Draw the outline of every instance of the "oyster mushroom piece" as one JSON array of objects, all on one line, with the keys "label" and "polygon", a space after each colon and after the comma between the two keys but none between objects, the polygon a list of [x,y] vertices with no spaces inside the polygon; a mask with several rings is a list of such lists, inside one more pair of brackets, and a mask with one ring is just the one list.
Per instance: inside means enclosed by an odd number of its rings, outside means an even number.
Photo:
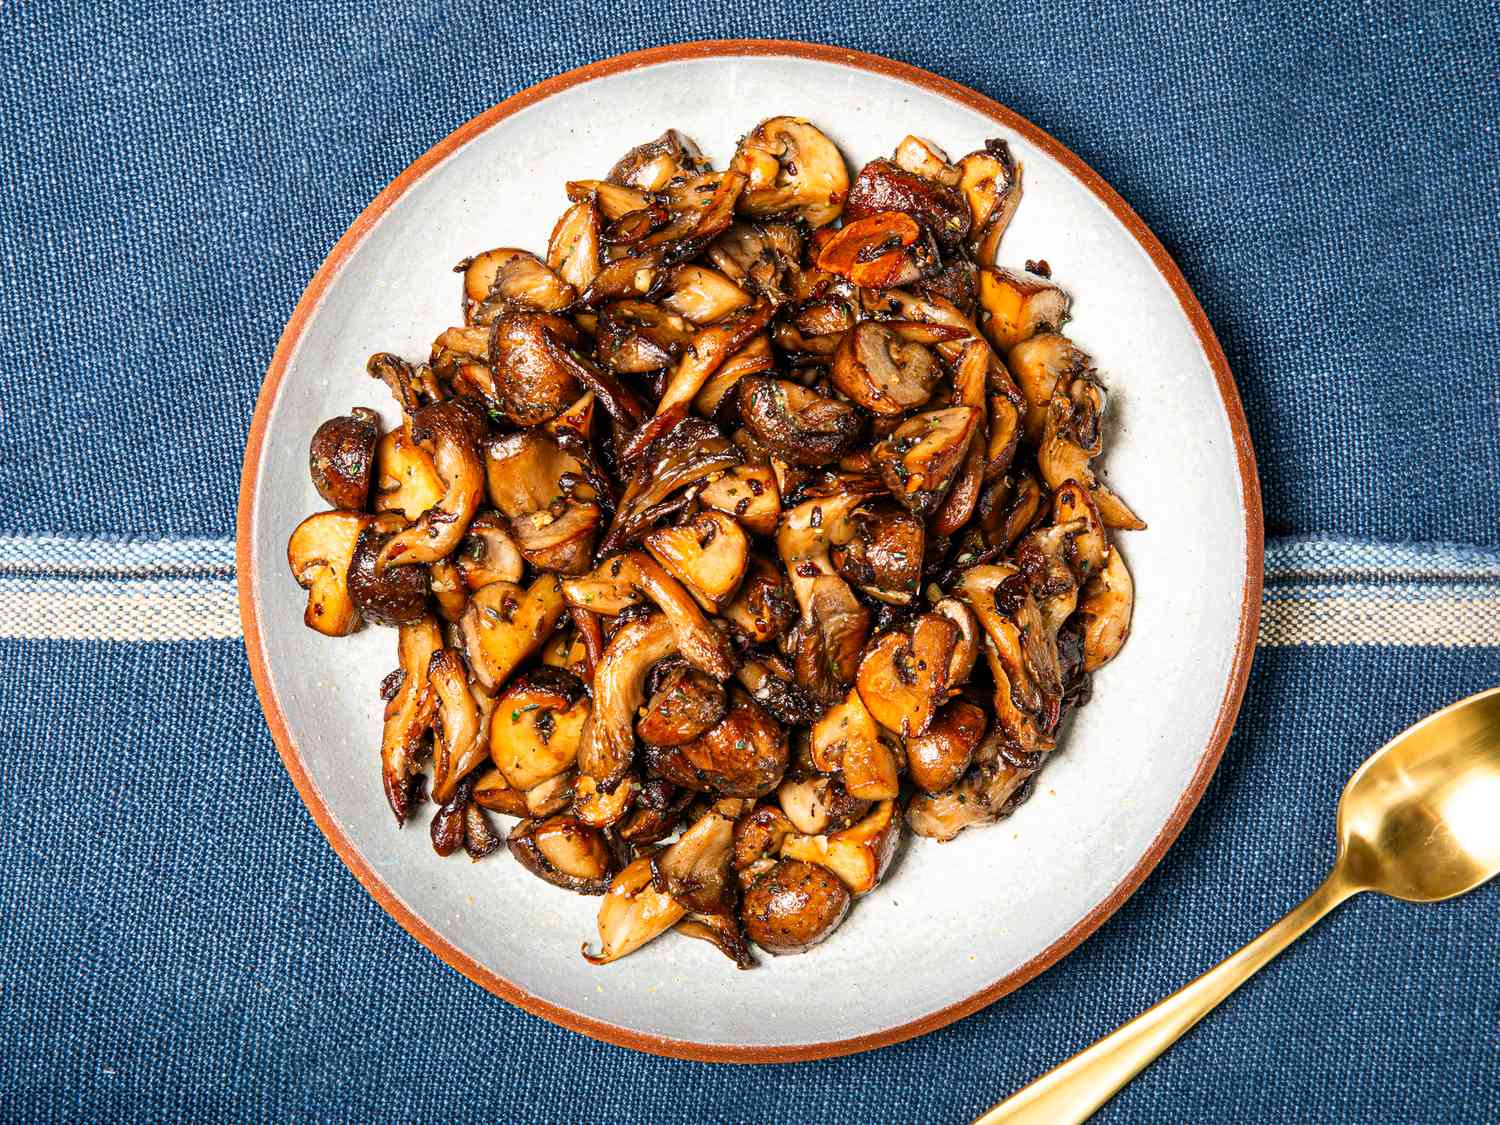
[{"label": "oyster mushroom piece", "polygon": [[1097,381],[1086,373],[1066,382],[1060,379],[1049,403],[1041,441],[1037,451],[1037,464],[1047,485],[1055,490],[1071,479],[1087,487],[1105,527],[1142,531],[1147,525],[1096,476],[1090,463],[1102,450],[1103,391]]},{"label": "oyster mushroom piece", "polygon": [[390,567],[382,573],[376,565],[382,550],[392,537],[406,527],[406,522],[393,513],[368,518],[360,534],[347,573],[347,590],[362,619],[383,625],[396,626],[413,622],[424,616],[433,587],[428,566],[418,565]]},{"label": "oyster mushroom piece", "polygon": [[492,766],[478,771],[475,777],[472,795],[474,802],[488,810],[523,818],[528,815],[525,794],[510,787],[498,769]]},{"label": "oyster mushroom piece", "polygon": [[873,890],[888,867],[899,842],[901,820],[895,800],[881,800],[860,821],[848,828],[828,836],[795,835],[787,838],[781,849],[781,858],[801,860],[826,867],[839,878],[853,895],[858,896]]},{"label": "oyster mushroom piece", "polygon": [[730,515],[748,531],[765,536],[773,535],[782,510],[774,471],[768,467],[742,465],[730,468],[722,476],[706,485],[699,494],[699,500],[706,507]]},{"label": "oyster mushroom piece", "polygon": [[412,522],[437,504],[444,494],[444,486],[436,471],[431,456],[413,442],[403,424],[381,437],[376,447],[373,486],[373,507],[377,512],[396,511]]},{"label": "oyster mushroom piece", "polygon": [[490,364],[491,330],[483,325],[448,328],[434,340],[429,359],[429,366],[435,377],[447,382],[457,395],[467,395],[491,400],[495,398],[494,374]]},{"label": "oyster mushroom piece", "polygon": [[735,223],[708,247],[707,256],[728,278],[779,305],[800,296],[810,274],[817,274],[817,270],[807,271],[801,268],[803,244],[802,234],[794,224],[786,222],[755,223]]},{"label": "oyster mushroom piece", "polygon": [[675,129],[668,129],[658,137],[633,148],[614,165],[607,178],[611,182],[648,192],[662,191],[674,178],[708,171],[708,164],[693,141]]},{"label": "oyster mushroom piece", "polygon": [[921,225],[909,216],[895,211],[882,211],[846,224],[821,246],[816,262],[819,269],[846,279],[854,285],[866,289],[881,290],[911,283],[938,271],[940,264],[937,250]]},{"label": "oyster mushroom piece", "polygon": [[739,688],[731,689],[729,710],[720,721],[690,741],[670,747],[648,746],[644,757],[651,772],[681,787],[703,792],[714,792],[730,797],[759,797],[778,786],[790,758],[786,733],[772,717]]},{"label": "oyster mushroom piece", "polygon": [[687,524],[664,527],[648,534],[643,541],[646,548],[668,573],[682,583],[698,602],[709,612],[718,613],[733,599],[745,574],[749,552],[748,538],[732,517],[717,511],[704,511]]},{"label": "oyster mushroom piece", "polygon": [[1086,672],[1096,671],[1116,656],[1128,637],[1133,609],[1133,580],[1117,547],[1110,547],[1104,568],[1091,578],[1083,590],[1079,605],[1079,614],[1083,622],[1084,668]]},{"label": "oyster mushroom piece", "polygon": [[987,383],[994,352],[980,339],[974,338],[963,343],[953,380],[954,402],[975,410],[976,422],[963,462],[931,522],[931,533],[936,537],[952,536],[968,524],[977,505],[986,474]]},{"label": "oyster mushroom piece", "polygon": [[512,525],[520,553],[537,568],[562,574],[575,574],[586,570],[592,557],[594,540],[603,517],[602,509],[596,503],[568,500],[561,503],[561,515],[555,515],[550,511],[537,512],[517,518]]},{"label": "oyster mushroom piece", "polygon": [[400,681],[384,710],[381,748],[382,782],[385,796],[399,826],[405,822],[413,806],[413,781],[418,771],[418,760],[423,751],[423,741],[431,727],[436,713],[437,697],[428,688],[428,671],[433,658],[443,649],[441,631],[435,620],[429,617],[400,628],[397,645]]},{"label": "oyster mushroom piece", "polygon": [[672,364],[691,339],[694,330],[686,319],[654,303],[640,300],[621,300],[605,305],[600,311],[596,335],[596,354],[599,361],[616,373],[641,373],[659,370]]},{"label": "oyster mushroom piece", "polygon": [[921,791],[935,793],[951,788],[971,766],[977,748],[986,731],[987,721],[983,710],[972,703],[959,699],[947,704],[938,712],[926,733],[906,740],[907,769],[912,781]]},{"label": "oyster mushroom piece", "polygon": [[786,838],[798,829],[781,811],[770,805],[759,805],[735,821],[732,862],[744,885],[775,863],[775,858]]},{"label": "oyster mushroom piece", "polygon": [[[856,678],[856,687],[869,713],[880,724],[905,739],[926,733],[937,707],[945,697],[948,671],[958,637],[958,628],[946,617],[934,614],[922,614],[907,631],[886,632],[873,640],[860,663]],[[851,793],[863,795],[851,786]]]},{"label": "oyster mushroom piece", "polygon": [[930,351],[920,343],[908,342],[889,326],[875,321],[865,321],[844,336],[835,354],[831,374],[834,385],[850,399],[876,414],[895,417],[926,403],[942,373]]},{"label": "oyster mushroom piece", "polygon": [[975,764],[954,786],[936,793],[923,792],[912,795],[905,816],[913,834],[943,842],[951,840],[967,827],[992,823],[1008,815],[1029,793],[1029,782],[1036,772],[1007,761],[999,752],[1000,733],[992,732],[974,753]]},{"label": "oyster mushroom piece", "polygon": [[598,206],[603,218],[612,221],[621,219],[628,214],[648,208],[652,202],[652,195],[640,189],[603,180],[578,180],[566,182],[565,191],[570,201],[579,202],[592,199]]},{"label": "oyster mushroom piece", "polygon": [[852,797],[838,775],[785,780],[777,791],[776,798],[786,820],[797,832],[807,835],[825,835],[851,826],[868,812],[872,800]]},{"label": "oyster mushroom piece", "polygon": [[484,452],[489,499],[507,517],[519,553],[536,567],[566,574],[578,573],[587,568],[603,513],[592,485],[586,484],[587,466],[565,450],[556,438],[531,430],[506,435],[489,443]]},{"label": "oyster mushroom piece", "polygon": [[613,551],[627,545],[645,533],[657,516],[659,507],[678,491],[699,483],[740,463],[741,453],[714,425],[702,419],[689,417],[685,419],[665,435],[651,450],[650,455],[635,472],[617,508],[614,520],[599,547],[600,552]]},{"label": "oyster mushroom piece", "polygon": [[1003,731],[1024,754],[1050,751],[1055,744],[1052,734],[1060,714],[1062,685],[1055,639],[1047,629],[1027,581],[1015,567],[1004,565],[982,565],[969,568],[961,574],[956,592],[971,608],[986,634],[985,652],[995,685],[995,714]]},{"label": "oyster mushroom piece", "polygon": [[288,541],[288,565],[298,585],[309,591],[303,620],[309,628],[331,637],[345,636],[359,628],[360,617],[348,590],[349,572],[360,536],[370,518],[352,511],[320,512],[301,521]]},{"label": "oyster mushroom piece", "polygon": [[920,174],[884,158],[872,160],[861,169],[850,189],[843,216],[847,227],[879,213],[900,213],[928,230],[946,252],[953,253],[962,247],[970,230],[971,216],[964,196],[957,186],[962,173],[942,159],[928,146],[918,155],[919,140],[909,137],[897,154],[904,152],[908,160],[937,172],[935,176]]},{"label": "oyster mushroom piece", "polygon": [[1070,301],[1066,293],[1051,282],[1035,275],[997,267],[985,267],[979,271],[979,301],[986,313],[984,331],[995,347],[1003,353],[1042,330],[1055,331],[1068,320]]},{"label": "oyster mushroom piece", "polygon": [[444,648],[430,659],[428,681],[437,699],[431,791],[434,800],[446,804],[457,792],[459,785],[487,756],[489,723],[494,704],[494,698],[482,690],[476,693],[468,683],[468,672],[457,649]]},{"label": "oyster mushroom piece", "polygon": [[887,487],[902,505],[924,518],[936,511],[963,465],[980,419],[978,411],[968,406],[957,406],[922,413],[903,423],[875,447],[872,456]]},{"label": "oyster mushroom piece", "polygon": [[1007,365],[1025,400],[1024,433],[1034,445],[1041,440],[1048,408],[1059,381],[1067,382],[1089,370],[1092,365],[1090,357],[1065,337],[1055,332],[1041,332],[1019,341],[1007,350]]},{"label": "oyster mushroom piece", "polygon": [[737,887],[733,877],[734,829],[743,803],[733,800],[721,800],[695,821],[683,834],[656,857],[655,871],[671,896],[690,911],[713,914],[726,913],[733,909]]},{"label": "oyster mushroom piece", "polygon": [[658,303],[667,311],[700,326],[713,324],[752,303],[752,296],[723,272],[703,265],[685,264],[673,268]]},{"label": "oyster mushroom piece", "polygon": [[457,553],[456,566],[468,590],[475,591],[496,581],[519,582],[524,575],[524,561],[516,542],[500,518],[493,513],[480,513],[470,524]]},{"label": "oyster mushroom piece", "polygon": [[767,952],[777,956],[803,953],[827,938],[845,919],[852,901],[850,891],[833,871],[823,866],[794,859],[782,859],[758,876],[745,891],[740,916],[747,937]]},{"label": "oyster mushroom piece", "polygon": [[388,567],[429,563],[447,556],[458,545],[483,496],[484,470],[478,447],[484,428],[483,411],[473,399],[450,399],[421,408],[411,419],[411,438],[432,455],[435,468],[444,486],[443,497],[408,528],[387,539],[375,561],[375,574],[381,574]]},{"label": "oyster mushroom piece", "polygon": [[852,450],[864,429],[863,420],[858,410],[850,404],[818,394],[792,381],[757,375],[742,380],[738,389],[741,418],[747,428],[767,447],[793,464],[815,466],[835,461]]},{"label": "oyster mushroom piece", "polygon": [[738,352],[723,363],[705,383],[693,402],[694,409],[708,418],[716,415],[728,395],[745,377],[771,370],[776,361],[769,336],[763,333],[756,336]]},{"label": "oyster mushroom piece", "polygon": [[579,770],[604,791],[614,791],[635,758],[634,720],[646,697],[646,681],[652,665],[677,652],[676,635],[666,617],[657,613],[627,621],[614,635],[599,661],[594,678],[594,709],[585,728],[578,755]]},{"label": "oyster mushroom piece", "polygon": [[598,274],[601,262],[600,219],[598,208],[593,199],[586,199],[575,204],[563,213],[554,228],[549,239],[546,263],[555,276],[576,292],[586,289]]},{"label": "oyster mushroom piece", "polygon": [[1077,482],[1070,480],[1054,491],[1052,502],[1052,523],[1054,528],[1074,528],[1065,534],[1064,559],[1076,582],[1081,585],[1104,568],[1109,550],[1109,543],[1097,508],[1088,490]]},{"label": "oyster mushroom piece", "polygon": [[716,914],[691,913],[676,925],[675,931],[683,936],[709,942],[742,970],[753,968],[755,963],[749,952],[749,948],[737,914],[732,913]]},{"label": "oyster mushroom piece", "polygon": [[535,818],[550,816],[561,812],[574,803],[581,780],[574,770],[567,770],[525,791],[526,815]]},{"label": "oyster mushroom piece", "polygon": [[556,576],[544,573],[528,589],[506,581],[491,583],[474,593],[459,625],[466,652],[476,680],[489,691],[498,690],[514,670],[534,654],[554,629],[565,607],[561,584]]},{"label": "oyster mushroom piece", "polygon": [[461,264],[464,274],[464,303],[466,318],[469,324],[490,324],[501,310],[518,307],[547,312],[557,312],[571,305],[576,300],[576,290],[556,274],[547,264],[530,252],[511,248],[498,248],[480,254]]},{"label": "oyster mushroom piece", "polygon": [[436,562],[425,568],[397,568],[387,571],[387,577],[418,573],[424,570],[428,572],[428,583],[431,595],[445,621],[454,622],[460,620],[468,604],[468,590],[456,565],[450,558]]},{"label": "oyster mushroom piece", "polygon": [[380,435],[378,414],[366,408],[355,408],[350,414],[326,420],[315,432],[309,446],[309,464],[312,481],[320,496],[333,508],[356,511],[364,510],[368,501],[376,447]]},{"label": "oyster mushroom piece", "polygon": [[[929,140],[908,134],[898,145],[893,154],[893,161],[900,168],[915,175],[952,187],[958,185],[961,175],[960,170],[952,164],[944,151]],[[965,222],[969,219],[966,213]]]},{"label": "oyster mushroom piece", "polygon": [[567,350],[578,342],[577,332],[565,318],[516,309],[501,313],[493,321],[490,349],[494,374],[494,399],[499,410],[512,422],[520,426],[535,426],[554,418],[578,399],[583,390],[575,366],[567,362]]},{"label": "oyster mushroom piece", "polygon": [[738,201],[738,210],[755,218],[794,212],[816,229],[839,218],[849,187],[848,170],[840,151],[824,134],[804,119],[785,116],[764,120],[743,139],[730,166],[748,176],[747,187]]},{"label": "oyster mushroom piece", "polygon": [[552,885],[586,895],[605,895],[618,868],[615,856],[599,831],[565,815],[555,815],[543,820],[524,820],[511,830],[506,844],[512,854],[528,871]]},{"label": "oyster mushroom piece", "polygon": [[843,701],[829,708],[812,727],[810,742],[813,764],[823,772],[841,771],[845,791],[853,798],[871,800],[893,798],[899,794],[899,763],[892,747],[887,744],[863,695],[852,689]]},{"label": "oyster mushroom piece", "polygon": [[920,582],[925,545],[925,531],[921,520],[897,505],[878,502],[856,510],[851,517],[854,535],[848,542],[831,547],[830,558],[838,573],[862,592],[881,601],[898,605],[909,605],[915,600]]},{"label": "oyster mushroom piece", "polygon": [[590,703],[583,682],[566,670],[545,666],[532,669],[513,681],[498,699],[485,736],[490,757],[512,789],[529,789],[572,768],[577,758],[584,724],[590,713]]},{"label": "oyster mushroom piece", "polygon": [[750,554],[745,576],[735,597],[722,612],[725,619],[754,644],[765,644],[782,636],[796,618],[797,613],[791,590],[778,567],[759,554]]},{"label": "oyster mushroom piece", "polygon": [[969,230],[969,246],[976,260],[983,266],[995,262],[1000,241],[1019,205],[1022,195],[1021,167],[1014,160],[1005,140],[988,140],[984,149],[968,155],[959,161],[960,178],[958,187],[967,201],[972,218]]},{"label": "oyster mushroom piece", "polygon": [[932,606],[932,613],[948,618],[957,631],[953,653],[949,664],[947,683],[950,691],[956,690],[968,681],[977,658],[981,641],[979,627],[973,613],[963,601],[952,597],[944,597]]},{"label": "oyster mushroom piece", "polygon": [[692,741],[722,720],[727,712],[726,694],[721,683],[682,663],[669,671],[652,694],[635,728],[637,736],[641,741],[663,747],[675,747]]},{"label": "oyster mushroom piece", "polygon": [[582,951],[584,959],[595,965],[607,964],[626,956],[674,926],[688,912],[674,897],[656,888],[653,856],[643,855],[624,867],[611,881],[601,904],[597,922],[600,939],[599,952],[591,953],[585,945]]}]

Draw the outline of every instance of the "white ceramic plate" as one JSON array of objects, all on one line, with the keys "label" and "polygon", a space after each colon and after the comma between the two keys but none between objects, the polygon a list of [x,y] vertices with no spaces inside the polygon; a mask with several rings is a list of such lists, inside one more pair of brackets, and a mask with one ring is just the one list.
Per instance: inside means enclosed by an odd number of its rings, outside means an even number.
[{"label": "white ceramic plate", "polygon": [[[1202,793],[1230,731],[1248,667],[1259,607],[1261,511],[1245,424],[1222,354],[1196,302],[1160,245],[1105,183],[1055,141],[994,102],[922,71],[868,56],[810,45],[736,42],[666,48],[613,60],[542,83],[463,126],[400,176],[354,224],[314,279],[288,326],[260,396],[245,461],[239,528],[241,593],[247,648],[269,723],[285,761],[321,828],[373,895],[416,937],[477,982],[541,1015],[602,1038],[659,1053],[746,1060],[801,1058],[855,1051],[924,1032],[986,1004],[1069,952],[1125,899],[1160,858]],[[479,865],[432,854],[423,818],[397,831],[378,784],[379,679],[395,665],[393,632],[376,627],[333,641],[302,626],[303,597],[285,568],[285,542],[300,518],[322,506],[307,477],[306,444],[319,420],[364,404],[397,421],[389,395],[364,375],[364,359],[376,349],[422,357],[435,334],[458,317],[455,261],[491,245],[542,246],[564,205],[563,179],[602,175],[626,148],[675,125],[721,165],[755,121],[778,112],[805,115],[831,135],[855,169],[914,132],[959,155],[1003,136],[1024,166],[1024,200],[1001,248],[1002,265],[1044,257],[1075,302],[1068,333],[1095,358],[1111,392],[1106,473],[1151,529],[1122,537],[1138,592],[1133,635],[1119,658],[1097,678],[1093,702],[1077,716],[1029,802],[1001,826],[968,832],[949,845],[911,840],[886,882],[859,904],[837,935],[808,956],[763,960],[755,971],[737,972],[708,944],[668,936],[609,968],[590,968],[578,953],[592,939],[598,902],[546,886],[502,854]]]}]

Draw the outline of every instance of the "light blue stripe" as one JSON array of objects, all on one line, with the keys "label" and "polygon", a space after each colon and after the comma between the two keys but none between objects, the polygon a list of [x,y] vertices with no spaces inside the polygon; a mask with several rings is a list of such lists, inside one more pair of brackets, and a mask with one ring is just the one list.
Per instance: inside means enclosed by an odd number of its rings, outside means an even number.
[{"label": "light blue stripe", "polygon": [[1289,574],[1311,574],[1336,578],[1342,575],[1369,574],[1392,579],[1440,576],[1456,579],[1500,581],[1500,550],[1459,544],[1443,543],[1390,544],[1330,537],[1287,537],[1268,540],[1266,548],[1266,578],[1271,581]]},{"label": "light blue stripe", "polygon": [[59,572],[94,572],[108,575],[139,576],[154,571],[194,569],[232,570],[235,563],[234,540],[214,538],[133,539],[107,536],[74,537],[54,535],[27,536],[0,536],[0,569],[32,569]]}]

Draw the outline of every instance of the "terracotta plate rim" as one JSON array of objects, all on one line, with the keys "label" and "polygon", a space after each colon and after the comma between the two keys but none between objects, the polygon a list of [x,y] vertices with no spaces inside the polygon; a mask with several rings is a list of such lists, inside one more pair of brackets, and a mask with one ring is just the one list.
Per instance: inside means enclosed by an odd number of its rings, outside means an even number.
[{"label": "terracotta plate rim", "polygon": [[[1220,344],[1182,274],[1154,234],[1114,190],[1074,153],[1035,125],[990,98],[928,71],[872,54],[820,44],[775,40],[708,40],[669,45],[615,56],[550,78],[512,96],[460,126],[409,166],[372,201],[335,245],[300,298],[275,351],[258,397],[243,461],[237,523],[237,582],[244,641],[255,686],[279,754],[320,830],[375,901],[435,955],[485,989],[548,1021],[606,1042],[659,1055],[705,1061],[764,1063],[809,1060],[865,1051],[925,1034],[981,1009],[1037,976],[1076,948],[1124,903],[1160,861],[1200,800],[1222,756],[1242,700],[1258,629],[1263,578],[1263,515],[1254,455],[1241,401]],[[464,953],[411,911],[372,869],[337,822],[308,773],[271,684],[261,632],[253,557],[256,489],[270,411],[289,362],[310,317],[347,258],[391,205],[424,175],[466,143],[508,117],[555,94],[595,79],[678,60],[770,56],[827,62],[905,81],[950,99],[995,120],[1050,155],[1084,184],[1132,234],[1176,295],[1213,370],[1232,434],[1241,482],[1245,532],[1245,574],[1234,658],[1214,728],[1190,781],[1164,826],[1131,870],[1108,895],[1042,953],[968,997],[917,1019],[858,1037],[793,1045],[724,1045],[661,1037],[591,1018],[527,992]]]}]

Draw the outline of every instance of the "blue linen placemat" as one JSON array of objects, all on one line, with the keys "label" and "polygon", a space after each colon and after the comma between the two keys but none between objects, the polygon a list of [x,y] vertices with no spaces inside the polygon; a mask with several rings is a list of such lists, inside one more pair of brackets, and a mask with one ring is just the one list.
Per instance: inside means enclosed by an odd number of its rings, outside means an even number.
[{"label": "blue linen placemat", "polygon": [[[37,3],[9,0],[0,9],[0,337],[7,360],[0,409],[0,714],[7,855],[0,867],[0,1116],[16,1120],[316,1119],[321,1120],[960,1121],[1131,1016],[1262,929],[1314,885],[1331,857],[1333,802],[1351,768],[1384,739],[1433,708],[1500,681],[1500,148],[1500,36],[1491,4],[1326,6],[1144,3],[878,6],[866,0],[737,6],[526,3]],[[314,828],[273,750],[249,682],[233,601],[233,519],[239,459],[260,375],[297,296],[339,234],[384,184],[455,125],[525,85],[602,55],[676,40],[729,35],[801,37],[870,50],[937,71],[1003,101],[1064,140],[1122,192],[1179,261],[1220,336],[1244,396],[1260,461],[1270,538],[1262,640],[1240,724],[1202,806],[1155,875],[1080,951],[994,1007],[922,1039],[847,1059],[752,1069],[659,1060],[581,1039],[494,999],[430,957],[368,898]],[[1100,1121],[1496,1122],[1500,1111],[1500,888],[1429,908],[1357,899],[1260,976],[1100,1113]]]}]

